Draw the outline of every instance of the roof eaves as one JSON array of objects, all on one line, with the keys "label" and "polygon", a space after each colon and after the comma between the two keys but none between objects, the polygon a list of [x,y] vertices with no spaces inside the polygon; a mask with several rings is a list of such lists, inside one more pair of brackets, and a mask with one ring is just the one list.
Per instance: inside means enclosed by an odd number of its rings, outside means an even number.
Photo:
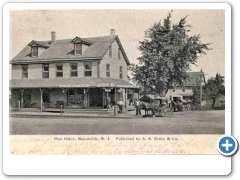
[{"label": "roof eaves", "polygon": [[64,61],[77,61],[81,60],[79,61],[90,60],[102,60],[102,57],[85,57],[81,58],[77,57],[79,58],[67,58],[63,59],[65,58],[61,58],[45,59],[39,59],[23,60],[12,60],[8,63],[13,64],[24,64],[28,63],[30,64],[35,63],[50,62],[54,62],[59,61],[63,62]]},{"label": "roof eaves", "polygon": [[112,44],[116,38],[116,34],[115,36],[112,41],[111,40],[109,47],[108,45],[108,49],[107,47],[106,49],[102,56],[100,57],[103,58],[109,49]]},{"label": "roof eaves", "polygon": [[80,42],[82,42],[84,44],[88,45],[92,45],[92,43],[88,41],[84,40],[77,36],[70,42],[74,43],[78,40],[80,40]]},{"label": "roof eaves", "polygon": [[39,41],[32,40],[28,45],[28,46],[32,46],[33,43],[36,43],[39,47],[48,48],[50,47],[45,45],[44,45],[38,42]]},{"label": "roof eaves", "polygon": [[115,35],[115,39],[114,37],[109,46],[103,54],[102,57],[103,58],[110,47],[114,41],[116,39],[123,53],[124,58],[126,61],[127,65],[130,65],[129,59],[128,59],[126,54],[121,43],[119,38],[118,35]]},{"label": "roof eaves", "polygon": [[116,36],[116,39],[119,44],[120,47],[123,53],[123,55],[126,61],[127,65],[131,65],[130,64],[129,60],[125,52],[125,50],[124,50],[120,40],[118,36]]}]

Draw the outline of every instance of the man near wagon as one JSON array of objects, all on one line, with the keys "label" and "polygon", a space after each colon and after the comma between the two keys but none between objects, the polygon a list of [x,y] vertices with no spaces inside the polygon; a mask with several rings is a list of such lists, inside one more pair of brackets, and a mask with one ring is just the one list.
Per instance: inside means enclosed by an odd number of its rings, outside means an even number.
[{"label": "man near wagon", "polygon": [[140,102],[137,98],[135,102],[136,111],[136,115],[141,115],[141,113]]},{"label": "man near wagon", "polygon": [[122,114],[123,108],[124,103],[122,99],[120,98],[119,102],[118,103],[119,109],[119,113]]}]

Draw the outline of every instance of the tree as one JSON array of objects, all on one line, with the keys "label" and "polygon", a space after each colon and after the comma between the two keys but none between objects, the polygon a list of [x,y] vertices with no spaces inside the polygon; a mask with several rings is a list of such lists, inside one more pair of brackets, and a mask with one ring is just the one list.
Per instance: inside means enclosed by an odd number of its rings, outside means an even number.
[{"label": "tree", "polygon": [[220,94],[225,95],[225,86],[223,85],[224,83],[224,76],[221,76],[221,75],[217,73],[215,77],[216,78],[212,78],[208,80],[206,84],[203,88],[209,98],[213,100],[212,108],[213,106],[214,108],[214,106],[216,99]]},{"label": "tree", "polygon": [[156,23],[151,27],[145,31],[145,38],[143,41],[139,42],[140,44],[138,48],[142,54],[138,59],[140,65],[134,65],[132,64],[130,69],[132,70],[133,80],[143,85],[145,90],[149,92],[153,92],[160,95],[164,96],[168,89],[174,85],[181,85],[188,78],[187,71],[190,70],[190,64],[195,64],[196,65],[199,55],[204,54],[209,50],[209,43],[205,44],[200,42],[200,35],[187,35],[190,31],[191,26],[186,24],[186,17],[182,18],[177,24],[172,24],[171,19],[172,12],[164,19],[163,23],[160,21]]}]

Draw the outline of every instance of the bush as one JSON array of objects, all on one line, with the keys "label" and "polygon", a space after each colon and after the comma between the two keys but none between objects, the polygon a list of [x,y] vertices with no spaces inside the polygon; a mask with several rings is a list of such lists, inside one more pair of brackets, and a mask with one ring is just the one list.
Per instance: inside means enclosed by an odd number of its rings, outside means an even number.
[{"label": "bush", "polygon": [[223,107],[216,107],[212,109],[216,110],[225,110],[225,106],[221,106]]}]

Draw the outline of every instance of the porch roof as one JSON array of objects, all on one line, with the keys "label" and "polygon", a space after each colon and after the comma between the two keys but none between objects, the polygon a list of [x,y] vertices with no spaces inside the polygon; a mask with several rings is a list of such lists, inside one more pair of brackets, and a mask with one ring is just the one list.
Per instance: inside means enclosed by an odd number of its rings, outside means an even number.
[{"label": "porch roof", "polygon": [[106,78],[102,78],[86,77],[84,78],[65,78],[35,79],[13,79],[9,81],[9,85],[10,89],[27,88],[72,88],[91,87],[112,87],[133,88],[137,88],[139,87],[135,86],[128,82],[120,79]]}]

